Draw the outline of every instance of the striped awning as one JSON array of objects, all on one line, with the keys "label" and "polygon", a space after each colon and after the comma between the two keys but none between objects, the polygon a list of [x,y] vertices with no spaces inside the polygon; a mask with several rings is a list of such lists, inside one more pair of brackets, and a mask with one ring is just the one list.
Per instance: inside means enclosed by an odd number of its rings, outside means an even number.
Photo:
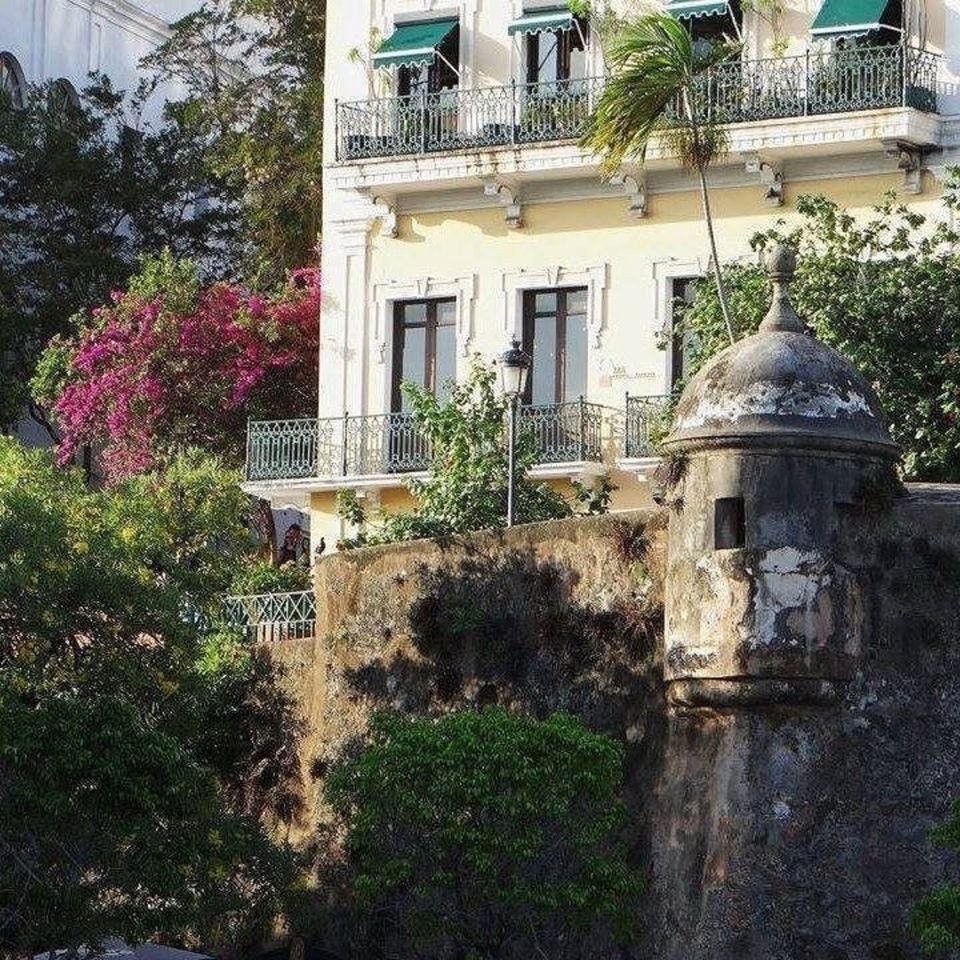
[{"label": "striped awning", "polygon": [[667,3],[666,10],[677,19],[691,18],[723,14],[728,12],[728,3],[724,0],[673,0]]},{"label": "striped awning", "polygon": [[437,49],[458,25],[458,19],[445,18],[436,20],[397,24],[394,32],[371,57],[373,65],[379,68],[407,66],[430,66],[436,61]]},{"label": "striped awning", "polygon": [[574,14],[567,8],[552,8],[527,11],[518,19],[512,22],[508,28],[509,35],[513,36],[534,34],[539,32],[570,29],[574,23]]},{"label": "striped awning", "polygon": [[882,26],[882,20],[890,0],[825,0],[811,28],[811,36],[823,39],[842,36],[849,37],[861,36]]}]

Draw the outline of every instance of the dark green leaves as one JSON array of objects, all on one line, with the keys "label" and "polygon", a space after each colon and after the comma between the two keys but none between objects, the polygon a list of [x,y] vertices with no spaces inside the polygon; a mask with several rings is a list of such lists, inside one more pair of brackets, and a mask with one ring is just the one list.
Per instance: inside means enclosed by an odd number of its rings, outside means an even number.
[{"label": "dark green leaves", "polygon": [[347,849],[354,872],[353,886],[362,911],[385,911],[397,928],[395,947],[408,956],[506,956],[555,955],[566,937],[586,938],[601,925],[608,929],[628,921],[641,887],[618,838],[624,811],[618,798],[622,764],[622,747],[607,738],[587,731],[578,720],[562,714],[540,721],[492,709],[448,715],[440,720],[407,720],[391,715],[376,718],[369,747],[334,770],[327,784],[327,797],[347,828]]}]

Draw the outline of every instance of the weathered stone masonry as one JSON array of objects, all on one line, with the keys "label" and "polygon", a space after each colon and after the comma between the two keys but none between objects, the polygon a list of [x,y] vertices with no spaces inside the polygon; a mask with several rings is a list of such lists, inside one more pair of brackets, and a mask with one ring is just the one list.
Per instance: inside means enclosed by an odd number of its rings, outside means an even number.
[{"label": "weathered stone masonry", "polygon": [[[944,818],[960,784],[960,489],[917,486],[895,494],[889,469],[895,454],[873,392],[840,356],[801,332],[781,286],[767,328],[722,354],[692,382],[679,407],[670,507],[654,512],[533,525],[447,544],[419,543],[356,551],[324,560],[319,567],[320,637],[278,646],[311,726],[303,766],[332,755],[362,730],[371,710],[384,706],[423,713],[497,701],[540,714],[563,708],[625,742],[635,855],[649,876],[636,945],[626,956],[653,960],[912,960],[921,954],[906,927],[910,905],[959,865],[927,842],[927,829]],[[770,266],[782,281],[792,265],[782,252]]]}]

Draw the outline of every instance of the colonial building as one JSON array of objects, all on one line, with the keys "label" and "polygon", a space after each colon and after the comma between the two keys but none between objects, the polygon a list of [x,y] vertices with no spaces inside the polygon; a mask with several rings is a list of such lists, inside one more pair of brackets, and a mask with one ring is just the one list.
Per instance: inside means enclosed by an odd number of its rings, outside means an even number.
[{"label": "colonial building", "polygon": [[[609,469],[619,487],[615,508],[644,503],[651,455],[647,439],[650,412],[684,373],[684,345],[672,336],[673,313],[709,265],[695,182],[663,145],[653,143],[645,168],[625,167],[614,179],[602,179],[597,159],[576,142],[604,80],[604,61],[595,29],[554,0],[329,0],[328,11],[323,256],[319,418],[250,425],[248,489],[284,505],[310,506],[314,539],[337,540],[336,491],[350,487],[389,509],[409,503],[403,480],[428,466],[429,454],[413,429],[399,385],[405,378],[441,392],[448,378],[463,375],[473,354],[494,357],[515,337],[534,358],[522,416],[535,432],[541,453],[538,474],[557,483]],[[709,96],[732,122],[730,154],[710,175],[721,256],[747,255],[750,234],[791,213],[798,193],[823,193],[854,209],[865,209],[891,187],[930,214],[938,212],[943,171],[960,141],[957,89],[960,12],[944,0],[790,0],[741,6],[739,0],[668,0],[668,8],[700,39],[731,33],[744,41],[740,60],[715,68]]]},{"label": "colonial building", "polygon": [[[105,73],[119,90],[133,91],[140,79],[139,61],[170,35],[169,24],[200,6],[197,0],[38,0],[0,0],[0,85],[15,105],[22,101],[28,84],[55,81],[65,97],[75,98],[93,72]],[[163,103],[162,92],[148,105],[151,113],[158,111]]]}]

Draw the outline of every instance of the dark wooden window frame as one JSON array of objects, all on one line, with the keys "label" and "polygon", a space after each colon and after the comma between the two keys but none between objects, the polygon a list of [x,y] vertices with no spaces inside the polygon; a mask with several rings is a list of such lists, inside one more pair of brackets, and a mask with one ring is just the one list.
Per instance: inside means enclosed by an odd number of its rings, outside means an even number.
[{"label": "dark wooden window frame", "polygon": [[[567,287],[531,289],[523,291],[522,332],[522,348],[529,357],[533,356],[536,319],[557,316],[554,394],[556,403],[563,402],[566,387],[565,380],[566,371],[568,299],[571,294],[588,293],[588,287]],[[536,308],[536,297],[545,294],[557,294],[557,311],[537,313]],[[523,402],[529,405],[532,401],[533,379],[531,374],[528,378]]]},{"label": "dark wooden window frame", "polygon": [[[671,390],[683,378],[684,341],[682,332],[678,327],[678,301],[683,299],[680,293],[681,285],[690,284],[697,284],[703,277],[696,275],[674,277],[670,279],[670,291],[671,295],[670,308],[670,384]],[[686,309],[693,302],[686,301]]]},{"label": "dark wooden window frame", "polygon": [[[460,28],[458,24],[439,47],[439,52],[442,56],[435,56],[434,62],[427,67],[427,93],[438,93],[445,89],[453,89],[459,86],[459,78],[455,72],[460,70]],[[409,96],[411,92],[412,68],[403,66],[397,71],[397,96]],[[450,63],[456,67],[456,71],[450,67]],[[416,67],[418,72],[424,68]]]},{"label": "dark wooden window frame", "polygon": [[[406,329],[425,327],[426,331],[425,356],[425,388],[435,393],[438,386],[436,382],[437,354],[437,335],[439,308],[442,304],[456,304],[456,297],[433,298],[393,301],[393,336],[391,398],[391,412],[399,412],[402,407],[401,385],[403,378],[403,355]],[[426,305],[426,316],[423,322],[405,323],[404,312],[407,307],[422,305]],[[456,321],[452,321],[444,326],[454,326]]]},{"label": "dark wooden window frame", "polygon": [[558,59],[557,82],[563,82],[571,79],[570,74],[573,50],[585,49],[585,44],[581,47],[581,31],[583,39],[587,38],[587,27],[582,21],[578,30],[576,25],[566,30],[543,31],[531,34],[526,37],[526,65],[527,83],[532,84],[551,81],[541,81],[539,75],[540,65],[540,52],[543,38],[551,36],[556,38]]}]

